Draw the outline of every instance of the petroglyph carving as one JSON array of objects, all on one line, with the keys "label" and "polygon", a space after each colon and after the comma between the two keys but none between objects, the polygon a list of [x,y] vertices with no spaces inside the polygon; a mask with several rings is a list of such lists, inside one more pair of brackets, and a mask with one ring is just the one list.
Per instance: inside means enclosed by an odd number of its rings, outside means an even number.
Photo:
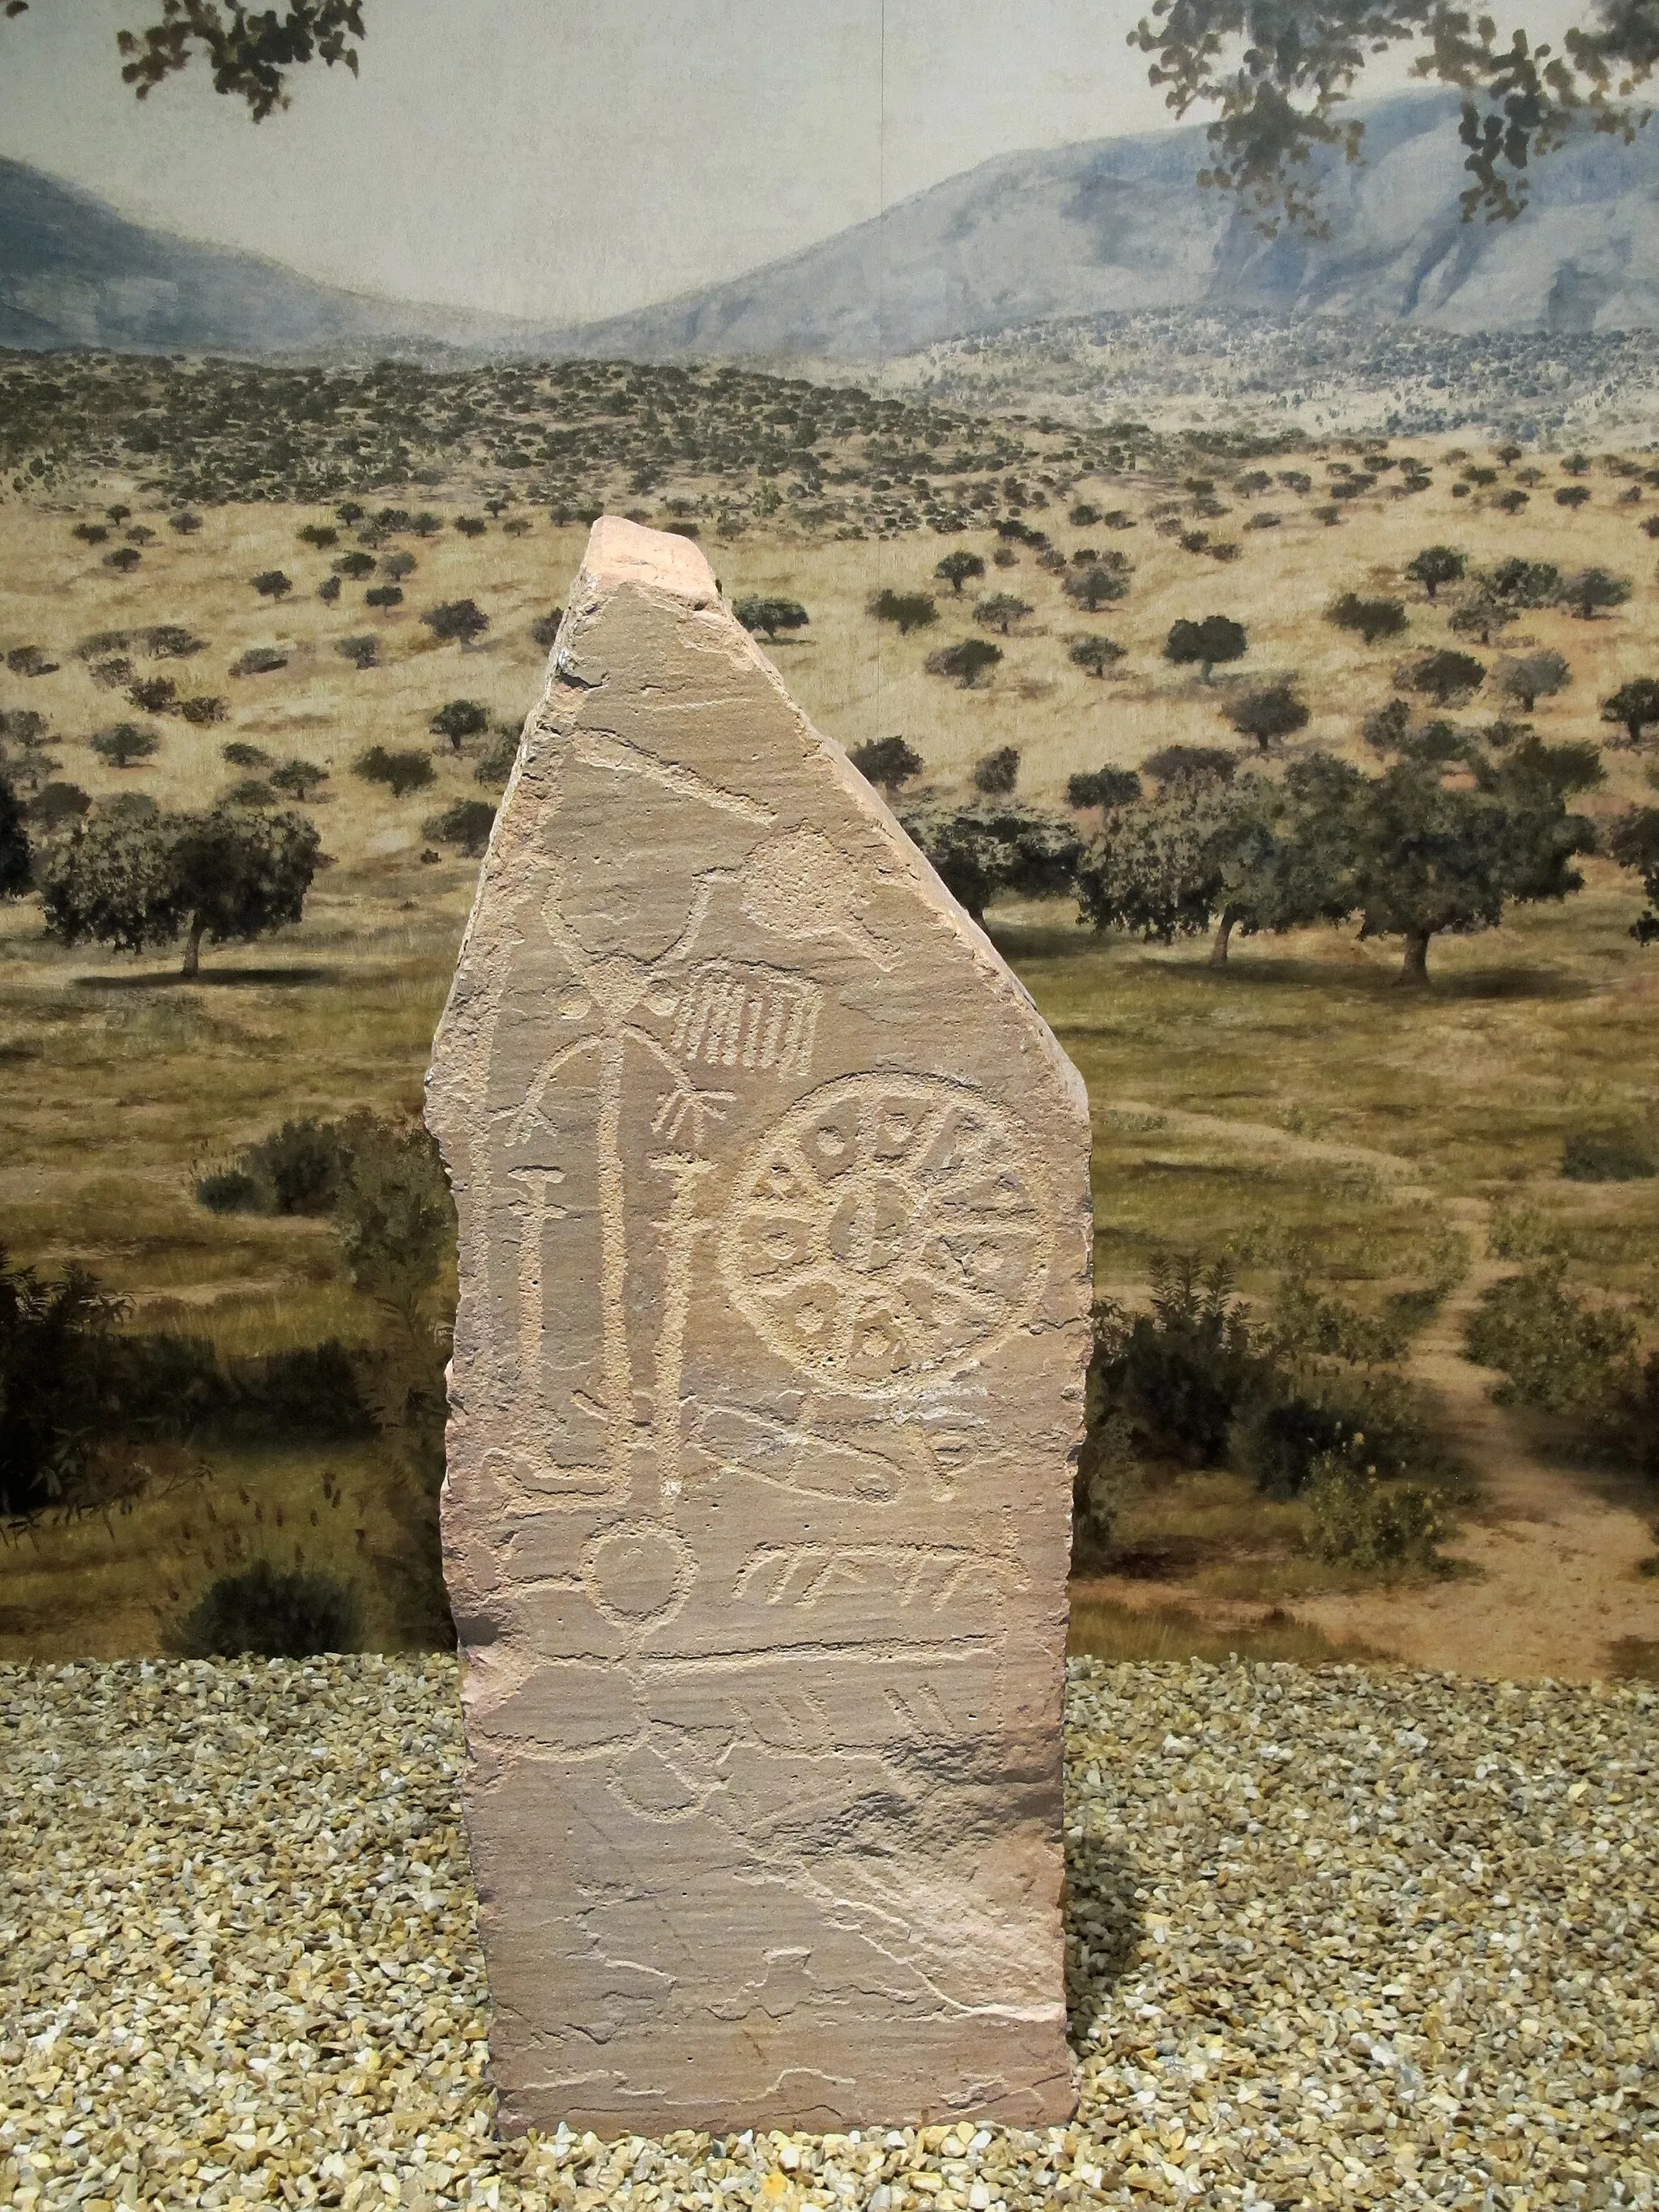
[{"label": "petroglyph carving", "polygon": [[720,1264],[728,1293],[767,1344],[825,1389],[882,1396],[916,1390],[988,1351],[1035,1311],[1051,1246],[1050,1202],[1027,1134],[1011,1114],[962,1086],[934,1077],[854,1075],[829,1085],[792,1107],[741,1169],[720,1234]]},{"label": "petroglyph carving", "polygon": [[[601,2131],[917,2121],[963,2110],[1036,2126],[1072,2110],[1060,1981],[1059,1729],[1070,1485],[1089,1335],[1087,1115],[1079,1085],[1046,1030],[842,755],[801,721],[687,543],[607,520],[597,528],[493,838],[434,1056],[428,1111],[456,1190],[462,1238],[442,1540],[462,1651],[467,1818],[493,2000],[490,2059],[506,2133],[567,2121]],[[921,1924],[925,1898],[948,1899],[953,1932]]]}]

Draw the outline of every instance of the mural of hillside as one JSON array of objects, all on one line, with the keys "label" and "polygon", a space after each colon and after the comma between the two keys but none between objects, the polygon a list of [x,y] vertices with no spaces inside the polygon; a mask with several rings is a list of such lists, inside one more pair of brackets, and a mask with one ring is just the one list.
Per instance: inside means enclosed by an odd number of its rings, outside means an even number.
[{"label": "mural of hillside", "polygon": [[1313,164],[1330,236],[1263,238],[1234,201],[1194,185],[1207,149],[1202,127],[998,156],[811,250],[671,303],[557,335],[557,350],[653,359],[719,356],[882,361],[950,339],[1055,317],[1193,307],[1424,323],[1453,332],[1522,327],[1561,333],[1659,325],[1659,136],[1644,133],[1632,147],[1590,136],[1534,165],[1532,207],[1513,224],[1462,223],[1456,95],[1425,93],[1367,106],[1366,162],[1352,168],[1334,155]]},{"label": "mural of hillside", "polygon": [[93,348],[126,352],[221,352],[252,357],[336,358],[376,355],[422,358],[527,349],[526,327],[500,319],[427,305],[405,305],[319,284],[273,260],[167,235],[127,220],[94,196],[14,161],[0,159],[0,344],[28,349]]},{"label": "mural of hillside", "polygon": [[127,220],[91,195],[14,161],[0,161],[0,344],[341,360],[382,355],[431,360],[558,355],[658,361],[716,357],[871,363],[1051,318],[1189,308],[1426,325],[1449,332],[1527,330],[1559,335],[1659,325],[1659,136],[1644,134],[1632,148],[1591,136],[1536,164],[1530,209],[1513,224],[1462,223],[1455,96],[1403,95],[1368,107],[1364,165],[1329,157],[1316,166],[1329,237],[1263,239],[1242,208],[1194,182],[1206,152],[1201,127],[998,156],[802,253],[679,299],[595,323],[556,330],[461,310],[374,298],[318,284],[274,261],[166,235]]}]

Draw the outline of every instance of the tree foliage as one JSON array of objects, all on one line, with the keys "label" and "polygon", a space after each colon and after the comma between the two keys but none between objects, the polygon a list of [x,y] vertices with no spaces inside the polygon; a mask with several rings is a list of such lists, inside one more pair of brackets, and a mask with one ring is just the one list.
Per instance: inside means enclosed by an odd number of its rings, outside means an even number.
[{"label": "tree foliage", "polygon": [[1370,57],[1399,46],[1419,49],[1412,73],[1456,87],[1463,94],[1459,130],[1470,183],[1460,198],[1463,219],[1512,220],[1528,202],[1530,160],[1560,146],[1572,130],[1586,125],[1632,140],[1643,114],[1627,103],[1659,60],[1659,27],[1649,0],[1615,0],[1586,9],[1555,48],[1517,28],[1503,45],[1494,18],[1444,7],[1437,0],[1303,0],[1272,6],[1261,0],[1159,0],[1129,34],[1129,44],[1156,58],[1148,75],[1178,117],[1200,102],[1217,111],[1208,132],[1212,158],[1200,183],[1239,193],[1267,236],[1276,235],[1282,222],[1324,236],[1310,159],[1320,147],[1337,150],[1351,163],[1362,158],[1364,124],[1341,113]]},{"label": "tree foliage", "polygon": [[0,900],[21,896],[30,889],[32,882],[30,848],[23,810],[8,779],[0,775]]},{"label": "tree foliage", "polygon": [[881,787],[890,797],[902,786],[921,774],[925,764],[922,757],[901,736],[896,735],[866,742],[853,749],[848,757],[852,763],[866,780]]},{"label": "tree foliage", "polygon": [[1351,592],[1340,594],[1327,609],[1325,618],[1334,625],[1356,631],[1368,646],[1403,631],[1408,623],[1403,602],[1384,598],[1365,599]]},{"label": "tree foliage", "polygon": [[1063,895],[1072,889],[1084,847],[1073,824],[1016,801],[988,800],[953,810],[939,805],[918,806],[901,811],[900,821],[954,896],[976,922],[982,924],[987,906],[1000,895],[1036,898]]},{"label": "tree foliage", "polygon": [[1310,720],[1310,709],[1296,694],[1291,681],[1285,680],[1267,686],[1249,690],[1228,701],[1222,709],[1226,720],[1240,735],[1254,738],[1263,754],[1275,740],[1296,733],[1306,726]]},{"label": "tree foliage", "polygon": [[1001,648],[984,640],[971,637],[954,646],[939,649],[928,655],[924,664],[927,672],[951,678],[964,689],[975,687],[981,675],[988,673],[1003,658]]},{"label": "tree foliage", "polygon": [[1203,682],[1209,683],[1214,665],[1242,659],[1249,647],[1245,627],[1231,618],[1212,614],[1198,621],[1181,619],[1171,625],[1164,648],[1164,657],[1176,665],[1199,665]]},{"label": "tree foliage", "polygon": [[155,815],[144,819],[100,817],[81,826],[43,857],[40,872],[47,930],[66,945],[89,939],[136,953],[186,937],[183,974],[197,974],[202,941],[250,940],[298,921],[320,855],[316,828],[295,813],[235,814],[220,806],[210,811]]},{"label": "tree foliage", "polygon": [[1012,793],[1017,784],[1021,757],[1019,748],[1006,744],[975,761],[972,774],[973,787],[981,794],[990,797],[1006,797]]},{"label": "tree foliage", "polygon": [[781,631],[794,630],[809,625],[809,612],[799,601],[784,596],[749,595],[738,599],[732,610],[738,623],[751,633],[763,633],[770,641]]},{"label": "tree foliage", "polygon": [[1632,746],[1639,745],[1646,730],[1659,724],[1659,681],[1650,678],[1631,678],[1601,702],[1601,720],[1623,728]]},{"label": "tree foliage", "polygon": [[893,623],[903,635],[915,629],[929,626],[937,620],[937,606],[932,596],[925,593],[899,593],[887,587],[872,595],[867,604],[867,611],[875,619]]}]

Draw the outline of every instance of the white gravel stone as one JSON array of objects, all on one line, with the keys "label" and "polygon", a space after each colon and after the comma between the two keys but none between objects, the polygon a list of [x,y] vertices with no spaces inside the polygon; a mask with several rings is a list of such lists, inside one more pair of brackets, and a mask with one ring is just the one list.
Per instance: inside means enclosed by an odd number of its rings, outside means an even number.
[{"label": "white gravel stone", "polygon": [[488,2000],[457,1791],[462,1754],[455,1659],[355,1655],[320,1660],[0,1666],[0,2205],[45,2207],[338,2205],[345,2208],[868,2207],[871,2212],[1005,2212],[1043,2204],[1468,2206],[1499,2212],[1659,2204],[1659,1921],[1651,1905],[1659,1697],[1647,1686],[1500,1685],[1395,1669],[1068,1665],[1071,1999],[1084,2095],[1075,2125],[1037,2132],[972,2128],[599,2140],[563,2130],[499,2143],[483,2056]]}]

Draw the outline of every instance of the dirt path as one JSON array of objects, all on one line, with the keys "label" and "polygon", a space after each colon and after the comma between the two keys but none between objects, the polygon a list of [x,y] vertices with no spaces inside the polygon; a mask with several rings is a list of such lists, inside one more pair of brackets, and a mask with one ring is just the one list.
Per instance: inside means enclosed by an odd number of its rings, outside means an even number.
[{"label": "dirt path", "polygon": [[[1610,1645],[1630,1638],[1659,1645],[1659,1579],[1638,1576],[1638,1562],[1659,1550],[1659,1499],[1639,1480],[1601,1477],[1537,1456],[1517,1422],[1489,1397],[1498,1375],[1472,1364],[1462,1350],[1465,1323],[1483,1291],[1509,1270],[1488,1249],[1486,1201],[1474,1197],[1438,1200],[1443,1212],[1469,1237],[1470,1272],[1417,1340],[1409,1371],[1440,1398],[1447,1437],[1475,1474],[1482,1494],[1445,1552],[1477,1567],[1480,1576],[1395,1591],[1379,1590],[1297,1599],[1289,1609],[1337,1642],[1358,1640],[1413,1666],[1498,1679],[1593,1680],[1610,1673]],[[1163,1113],[1166,1126],[1253,1143],[1284,1145],[1311,1156],[1342,1155],[1401,1176],[1397,1194],[1437,1195],[1416,1182],[1413,1164],[1395,1155],[1306,1141],[1264,1124],[1237,1127],[1225,1120],[1119,1101],[1117,1112]],[[1182,1583],[1091,1577],[1087,1591],[1141,1609],[1178,1603],[1220,1628],[1260,1620],[1265,1607],[1206,1598]]]},{"label": "dirt path", "polygon": [[1334,1638],[1356,1636],[1415,1665],[1501,1678],[1591,1679],[1607,1672],[1609,1644],[1630,1637],[1659,1644],[1659,1580],[1638,1577],[1636,1563],[1656,1552],[1656,1500],[1647,1486],[1597,1476],[1540,1458],[1531,1450],[1517,1422],[1489,1398],[1498,1375],[1472,1364],[1462,1350],[1464,1324],[1484,1289],[1510,1270],[1489,1255],[1485,1200],[1448,1200],[1444,1211],[1469,1237],[1473,1256],[1470,1272],[1417,1342],[1410,1371],[1440,1396],[1449,1438],[1474,1470],[1484,1494],[1447,1553],[1479,1566],[1483,1579],[1450,1582],[1395,1595],[1376,1591],[1300,1601],[1294,1610]]}]

